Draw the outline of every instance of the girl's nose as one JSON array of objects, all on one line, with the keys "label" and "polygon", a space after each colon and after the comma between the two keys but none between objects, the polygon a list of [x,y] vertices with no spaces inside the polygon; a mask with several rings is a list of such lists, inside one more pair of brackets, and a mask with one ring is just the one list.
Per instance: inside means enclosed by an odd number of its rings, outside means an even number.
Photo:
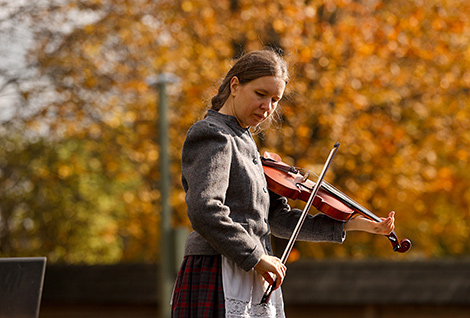
[{"label": "girl's nose", "polygon": [[267,99],[262,102],[261,108],[267,111],[273,110],[275,108],[275,104],[271,99]]}]

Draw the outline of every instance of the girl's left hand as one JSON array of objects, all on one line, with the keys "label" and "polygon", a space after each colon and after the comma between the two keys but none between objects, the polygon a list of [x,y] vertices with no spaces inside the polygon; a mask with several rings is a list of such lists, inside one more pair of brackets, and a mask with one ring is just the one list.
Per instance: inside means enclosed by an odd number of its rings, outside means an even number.
[{"label": "girl's left hand", "polygon": [[366,218],[362,216],[358,216],[351,219],[344,225],[344,231],[363,231],[375,234],[389,235],[394,229],[395,225],[394,224],[394,218],[395,212],[393,211],[389,213],[388,218],[380,218],[383,220],[380,222],[376,222]]}]

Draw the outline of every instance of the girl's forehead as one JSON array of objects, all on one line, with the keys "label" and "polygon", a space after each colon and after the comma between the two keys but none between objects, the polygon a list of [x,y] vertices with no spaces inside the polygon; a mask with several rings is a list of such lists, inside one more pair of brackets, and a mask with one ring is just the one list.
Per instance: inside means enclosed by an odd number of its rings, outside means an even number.
[{"label": "girl's forehead", "polygon": [[281,87],[286,85],[286,82],[281,79],[280,77],[274,76],[262,76],[264,77],[259,77],[256,79],[250,82],[254,85],[258,86],[275,87]]},{"label": "girl's forehead", "polygon": [[279,77],[273,76],[265,76],[256,79],[250,82],[254,87],[265,90],[269,92],[274,94],[278,94],[282,95],[286,85],[285,81]]}]

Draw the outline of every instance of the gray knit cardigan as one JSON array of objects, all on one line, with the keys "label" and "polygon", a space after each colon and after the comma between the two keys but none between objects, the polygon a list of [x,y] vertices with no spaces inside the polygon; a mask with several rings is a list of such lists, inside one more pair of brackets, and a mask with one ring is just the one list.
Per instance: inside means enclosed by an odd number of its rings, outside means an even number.
[{"label": "gray knit cardigan", "polygon": [[[185,255],[214,255],[221,254],[234,261],[245,271],[252,269],[264,254],[272,255],[271,244],[271,234],[281,238],[289,238],[302,212],[297,209],[290,209],[286,198],[276,195],[268,190],[258,150],[249,130],[241,127],[235,117],[222,114],[213,110],[209,110],[205,119],[197,122],[188,130],[182,153],[182,182],[186,195],[187,213],[194,231],[188,235],[185,246]],[[299,240],[314,241],[342,242],[344,240],[343,223],[334,220],[323,214],[308,215],[299,235]]]}]

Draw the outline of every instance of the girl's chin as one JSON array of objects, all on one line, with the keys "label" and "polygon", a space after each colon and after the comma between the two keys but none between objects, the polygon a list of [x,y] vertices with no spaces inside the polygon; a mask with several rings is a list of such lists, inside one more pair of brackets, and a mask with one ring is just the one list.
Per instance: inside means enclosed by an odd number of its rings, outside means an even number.
[{"label": "girl's chin", "polygon": [[253,118],[253,125],[250,126],[256,126],[262,123],[267,119],[265,118],[261,118],[257,116],[256,115],[254,120]]}]

